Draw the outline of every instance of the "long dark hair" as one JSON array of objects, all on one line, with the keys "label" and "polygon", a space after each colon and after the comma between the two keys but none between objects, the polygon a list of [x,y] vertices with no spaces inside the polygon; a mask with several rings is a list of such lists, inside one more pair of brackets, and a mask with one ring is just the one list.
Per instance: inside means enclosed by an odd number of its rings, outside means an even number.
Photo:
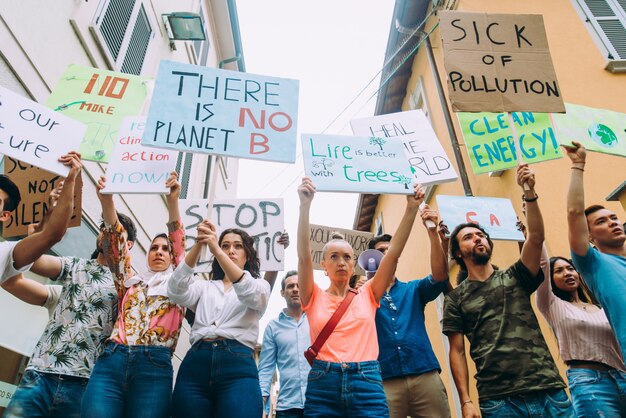
[{"label": "long dark hair", "polygon": [[560,256],[550,257],[550,277],[552,292],[561,299],[568,302],[572,302],[572,297],[571,293],[558,288],[553,278],[554,272],[554,266],[556,262],[560,260],[565,262],[572,266],[579,276],[579,285],[577,289],[578,298],[583,302],[599,305],[599,304],[590,291],[583,279],[582,275],[578,271],[571,260]]},{"label": "long dark hair", "polygon": [[[233,233],[239,235],[242,240],[244,249],[247,257],[247,261],[244,267],[254,278],[260,278],[260,263],[258,255],[254,245],[254,240],[246,231],[236,228],[231,228],[223,231],[220,236],[217,244],[221,246],[223,239],[226,234]],[[223,280],[225,275],[225,274],[221,266],[218,262],[216,258],[214,258],[212,264],[211,280]]]}]

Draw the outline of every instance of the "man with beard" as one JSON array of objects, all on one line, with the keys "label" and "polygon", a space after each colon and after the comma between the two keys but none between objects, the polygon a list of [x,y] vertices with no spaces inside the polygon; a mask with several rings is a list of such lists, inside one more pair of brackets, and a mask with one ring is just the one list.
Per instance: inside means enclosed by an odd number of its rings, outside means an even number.
[{"label": "man with beard", "polygon": [[281,296],[286,300],[287,308],[282,311],[277,319],[270,321],[265,330],[259,364],[259,380],[265,405],[270,394],[270,389],[274,373],[277,365],[280,377],[280,390],[276,410],[276,418],[303,418],[306,387],[310,367],[303,354],[310,345],[310,337],[308,320],[302,309],[299,293],[297,271],[289,271],[281,282]]},{"label": "man with beard", "polygon": [[544,237],[544,227],[535,192],[535,176],[526,163],[517,168],[517,184],[529,187],[522,193],[527,209],[527,238],[518,261],[507,269],[495,270],[490,262],[493,244],[487,233],[477,224],[466,223],[457,226],[450,235],[450,254],[463,270],[467,271],[468,277],[445,297],[443,332],[449,337],[450,347],[449,357],[454,380],[461,399],[463,418],[481,416],[469,397],[468,368],[465,353],[464,334],[470,342],[470,354],[477,368],[476,379],[482,417],[573,417],[574,413],[568,397],[563,389],[565,385],[551,356],[530,302],[530,296],[545,279],[539,265]]},{"label": "man with beard", "polygon": [[573,263],[582,275],[587,285],[603,307],[620,345],[623,357],[626,358],[626,237],[623,226],[616,213],[599,205],[594,205],[584,209],[584,200],[583,175],[586,161],[586,150],[579,142],[573,142],[573,146],[563,146],[572,163],[570,183],[567,198],[567,214],[569,233],[569,242]]}]

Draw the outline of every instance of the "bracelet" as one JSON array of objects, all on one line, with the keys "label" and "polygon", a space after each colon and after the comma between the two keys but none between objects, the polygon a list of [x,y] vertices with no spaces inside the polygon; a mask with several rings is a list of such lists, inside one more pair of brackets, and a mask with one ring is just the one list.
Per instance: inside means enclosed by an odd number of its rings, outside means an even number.
[{"label": "bracelet", "polygon": [[535,196],[531,198],[528,198],[524,195],[522,195],[522,200],[526,202],[533,202],[537,201],[538,197],[537,193],[535,193]]},{"label": "bracelet", "polygon": [[571,169],[574,169],[579,170],[584,172],[585,171],[584,168],[579,167],[575,166],[572,166]]},{"label": "bracelet", "polygon": [[463,408],[466,404],[471,403],[473,402],[471,401],[473,400],[470,399],[462,401],[461,405],[462,407]]}]

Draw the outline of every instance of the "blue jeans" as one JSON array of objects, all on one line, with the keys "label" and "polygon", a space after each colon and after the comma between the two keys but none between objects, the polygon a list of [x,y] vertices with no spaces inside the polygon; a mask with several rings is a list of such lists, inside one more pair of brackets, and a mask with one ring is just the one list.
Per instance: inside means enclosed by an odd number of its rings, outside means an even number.
[{"label": "blue jeans", "polygon": [[573,404],[578,417],[591,417],[600,416],[609,418],[626,416],[626,373],[614,370],[605,371],[577,368],[571,368],[567,370],[567,376]]},{"label": "blue jeans", "polygon": [[103,352],[97,360],[84,396],[80,415],[85,418],[169,418],[173,375],[170,349],[162,346],[129,346],[108,342]]},{"label": "blue jeans", "polygon": [[379,363],[376,361],[337,363],[315,360],[309,373],[306,393],[305,408],[304,416],[325,418],[336,417],[390,417],[381,377]]},{"label": "blue jeans", "polygon": [[187,353],[181,365],[179,370],[173,395],[172,410],[173,417],[188,418],[201,417],[256,418],[262,416],[262,399],[258,375],[258,370],[253,355],[252,349],[234,340],[220,340],[211,342],[205,341],[199,341],[193,345]]},{"label": "blue jeans", "polygon": [[571,418],[575,417],[574,409],[564,389],[553,389],[551,390],[537,391],[491,400],[480,401],[480,409],[483,418],[497,417],[498,418],[519,418],[524,417],[533,418],[538,417],[553,418]]},{"label": "blue jeans", "polygon": [[36,418],[40,417],[55,418],[79,418],[81,401],[89,379],[49,373],[43,373],[28,369],[24,374],[18,387],[4,413],[4,418]]}]

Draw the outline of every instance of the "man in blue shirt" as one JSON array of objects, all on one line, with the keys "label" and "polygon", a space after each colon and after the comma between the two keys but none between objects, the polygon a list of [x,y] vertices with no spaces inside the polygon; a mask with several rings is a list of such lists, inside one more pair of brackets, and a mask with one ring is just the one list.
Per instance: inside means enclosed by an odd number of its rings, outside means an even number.
[{"label": "man in blue shirt", "polygon": [[[448,272],[447,257],[442,248],[440,239],[436,228],[427,228],[430,245],[430,261],[432,274],[420,280],[414,280],[407,283],[395,280],[382,298],[376,316],[376,323],[379,347],[379,361],[391,418],[422,417],[450,417],[447,394],[439,375],[441,370],[430,343],[425,326],[424,308],[427,304],[448,288]],[[370,240],[369,247],[385,253],[389,247],[391,237],[388,233]],[[428,219],[437,225],[437,212],[426,205],[420,212],[424,226]]]},{"label": "man in blue shirt", "polygon": [[289,271],[281,282],[281,296],[285,298],[288,307],[279,314],[279,317],[268,324],[265,330],[259,364],[259,380],[265,405],[268,399],[275,369],[278,367],[280,379],[280,389],[276,409],[276,418],[299,418],[303,417],[307,379],[310,368],[303,354],[310,345],[309,324],[305,314],[302,310],[299,293],[297,271]]}]

